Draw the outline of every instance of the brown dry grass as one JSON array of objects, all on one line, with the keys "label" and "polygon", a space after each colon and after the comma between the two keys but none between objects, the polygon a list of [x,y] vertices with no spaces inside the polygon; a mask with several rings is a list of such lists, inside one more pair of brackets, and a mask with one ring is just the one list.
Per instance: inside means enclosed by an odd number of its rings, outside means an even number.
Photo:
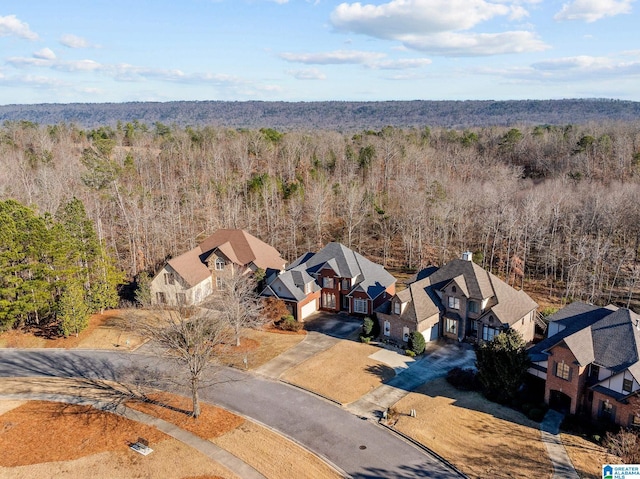
[{"label": "brown dry grass", "polygon": [[232,432],[212,440],[216,444],[250,464],[268,478],[289,479],[309,478],[318,479],[336,479],[343,477],[313,454],[298,446],[282,436],[254,423],[246,422]]},{"label": "brown dry grass", "polygon": [[[291,441],[263,427],[254,424],[227,411],[202,402],[202,414],[197,421],[185,413],[192,408],[188,398],[160,392],[147,395],[156,403],[146,403],[130,400],[127,406],[172,423],[205,439],[211,440],[263,473],[266,477],[292,479],[300,477],[317,477],[321,479],[334,479],[341,476],[319,458]],[[48,378],[0,378],[0,390],[9,394],[31,393],[70,394],[84,392],[87,399],[106,400],[105,391],[98,389],[93,392],[83,384],[77,385],[77,380]],[[107,455],[97,462],[93,459],[102,452],[78,459],[71,454],[68,461],[60,458],[56,470],[64,477],[85,477],[80,471],[87,467],[107,468],[101,463],[111,461],[115,469],[124,461],[117,455],[122,453],[115,450],[116,454]],[[88,437],[83,431],[92,424],[85,424],[84,414],[91,414],[92,421],[98,417],[94,413],[111,416],[82,406],[73,406],[80,409],[78,414],[66,414],[64,418],[68,424],[58,423],[58,415],[49,414],[49,433],[54,437],[59,434],[68,435],[72,428],[82,437]],[[12,477],[46,477],[40,473],[42,464],[10,467]],[[118,434],[127,430],[119,429],[114,433],[115,443],[136,440],[139,435],[156,442],[155,437],[135,425],[134,433],[124,441]],[[25,401],[0,401],[0,414],[19,409]],[[15,450],[8,452],[12,456],[21,456],[23,446],[34,452],[38,449],[30,442],[14,441]],[[111,434],[118,425],[100,429],[100,422],[93,422],[93,431],[87,434]],[[186,478],[162,473],[160,469],[150,477]],[[61,443],[59,450],[63,457],[67,449],[74,450],[73,445]],[[0,450],[2,450],[3,421],[7,416],[0,416]],[[190,453],[186,446],[182,446],[181,454],[188,459]],[[236,477],[222,471],[214,477]],[[76,476],[62,474],[67,469],[77,472]],[[154,452],[151,456],[158,457],[159,448],[153,443]],[[33,415],[36,429],[41,422],[37,415]],[[29,414],[25,414],[25,427],[28,427]],[[124,424],[133,422],[116,416]],[[69,405],[58,405],[61,410]],[[131,477],[124,474],[117,477]],[[0,478],[4,470],[0,468]],[[80,423],[73,426],[72,421]],[[214,478],[206,475],[202,478]],[[110,477],[105,473],[102,477]]]},{"label": "brown dry grass", "polygon": [[192,407],[191,400],[187,398],[166,393],[155,393],[147,396],[156,403],[129,401],[126,406],[172,423],[201,437],[207,439],[215,438],[230,432],[244,423],[244,419],[223,409],[201,402],[201,416],[196,420],[188,414]]},{"label": "brown dry grass", "polygon": [[608,454],[604,448],[579,436],[565,433],[561,433],[561,438],[569,457],[581,479],[600,479],[602,476],[602,466],[606,464],[616,464],[621,463],[620,459]]},{"label": "brown dry grass", "polygon": [[375,346],[349,341],[342,341],[329,349],[286,371],[282,377],[283,380],[310,390],[343,404],[347,404],[358,399],[363,395],[374,389],[395,375],[393,368],[367,357],[380,350]]},{"label": "brown dry grass", "polygon": [[150,426],[133,422],[122,417],[97,410],[89,406],[76,405],[38,401],[30,401],[2,415],[3,432],[0,436],[0,466],[11,467],[47,462],[69,460],[109,451],[127,451],[129,442],[135,442],[138,436],[146,437],[154,443],[167,439],[167,436]]},{"label": "brown dry grass", "polygon": [[106,349],[133,350],[143,343],[143,339],[131,332],[131,326],[139,315],[150,313],[132,309],[130,310],[110,310],[102,314],[94,314],[90,318],[88,327],[77,336],[63,337],[45,337],[39,329],[17,330],[11,330],[0,334],[0,347],[9,348],[58,348],[71,349],[75,348],[90,349]]},{"label": "brown dry grass", "polygon": [[269,331],[261,330],[247,329],[243,331],[244,337],[241,343],[247,345],[239,350],[232,347],[223,359],[223,363],[239,368],[244,369],[244,358],[246,353],[248,369],[255,369],[268,362],[300,342],[305,338],[305,334],[291,333],[283,333],[270,330]]},{"label": "brown dry grass", "polygon": [[[184,479],[192,477],[236,479],[237,476],[207,457],[151,427],[108,413],[84,406],[38,401],[30,401],[10,409],[1,403],[4,414],[0,415],[0,477],[24,478],[45,477],[67,478],[90,477],[94,479],[109,478],[163,477],[169,479]],[[128,448],[130,443],[136,441],[139,436],[149,440],[154,451],[151,455],[143,457]],[[11,406],[15,406],[16,401],[7,401]]]},{"label": "brown dry grass", "polygon": [[[471,478],[531,478],[542,479],[552,477],[552,466],[542,441],[538,423],[529,420],[523,415],[515,411],[488,401],[478,393],[458,391],[447,383],[445,379],[439,379],[423,385],[416,393],[411,393],[397,403],[394,407],[401,413],[396,428],[443,456]],[[408,417],[408,411],[416,409],[416,418]]]}]

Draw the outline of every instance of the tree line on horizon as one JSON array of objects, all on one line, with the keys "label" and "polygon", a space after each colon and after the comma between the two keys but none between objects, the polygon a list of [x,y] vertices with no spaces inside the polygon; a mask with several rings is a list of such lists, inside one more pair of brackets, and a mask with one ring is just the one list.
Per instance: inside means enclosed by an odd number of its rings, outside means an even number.
[{"label": "tree line on horizon", "polygon": [[187,126],[248,129],[273,128],[283,131],[331,130],[353,133],[366,129],[380,129],[388,125],[400,128],[411,128],[425,126],[462,129],[495,126],[533,126],[546,123],[558,125],[610,121],[640,121],[640,102],[611,99],[577,99],[549,100],[473,100],[353,101],[321,101],[299,102],[271,101],[180,101],[158,102],[92,103],[54,103],[30,105],[0,105],[0,121],[25,121],[47,125],[71,122],[81,128],[115,127],[118,121],[126,123],[137,121],[151,126],[158,122],[181,127]]},{"label": "tree line on horizon", "polygon": [[86,130],[64,123],[46,126],[25,121],[5,123],[0,130],[0,199],[12,199],[32,209],[36,215],[53,217],[75,197],[81,203],[95,230],[97,243],[113,253],[116,263],[132,282],[140,273],[155,274],[168,258],[183,253],[218,228],[243,228],[277,248],[290,262],[306,251],[316,251],[329,241],[339,241],[390,268],[411,272],[430,265],[440,265],[470,250],[479,264],[518,288],[535,289],[557,299],[636,306],[640,244],[640,124],[636,122],[603,122],[578,125],[549,125],[453,129],[429,127],[362,130],[354,134],[328,130],[280,132],[276,129],[242,130],[213,127],[181,127],[157,123],[151,126],[136,121]]}]

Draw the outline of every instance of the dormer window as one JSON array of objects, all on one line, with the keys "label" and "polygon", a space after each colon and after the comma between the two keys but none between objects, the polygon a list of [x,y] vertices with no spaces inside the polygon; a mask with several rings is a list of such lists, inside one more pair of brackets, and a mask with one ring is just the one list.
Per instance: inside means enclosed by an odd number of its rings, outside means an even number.
[{"label": "dormer window", "polygon": [[344,279],[342,279],[342,290],[349,290],[350,288],[350,279],[346,278]]},{"label": "dormer window", "polygon": [[399,301],[397,301],[393,303],[394,305],[394,314],[399,315],[401,314],[401,305]]},{"label": "dormer window", "polygon": [[304,286],[304,293],[307,294],[311,293],[311,283],[306,283]]},{"label": "dormer window", "polygon": [[216,270],[220,271],[224,269],[225,263],[225,261],[221,258],[217,257],[215,261],[215,270]]}]

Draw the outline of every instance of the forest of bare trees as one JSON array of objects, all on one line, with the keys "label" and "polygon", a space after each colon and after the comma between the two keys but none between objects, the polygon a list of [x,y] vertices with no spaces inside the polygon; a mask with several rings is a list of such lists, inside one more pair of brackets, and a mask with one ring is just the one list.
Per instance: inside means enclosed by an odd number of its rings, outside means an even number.
[{"label": "forest of bare trees", "polygon": [[474,259],[516,287],[526,286],[567,300],[578,299],[599,303],[634,304],[632,294],[640,285],[640,124],[635,122],[473,128],[466,130],[387,127],[355,134],[324,130],[280,132],[273,129],[247,130],[207,127],[181,127],[133,122],[86,131],[68,124],[44,126],[23,122],[6,122],[0,130],[0,199],[12,198],[42,214],[53,214],[74,196],[81,200],[102,244],[109,248],[132,281],[142,270],[153,274],[168,257],[185,251],[219,227],[243,228],[276,247],[289,261],[334,239],[389,267],[411,271],[432,264],[441,264],[468,250],[474,252]]}]

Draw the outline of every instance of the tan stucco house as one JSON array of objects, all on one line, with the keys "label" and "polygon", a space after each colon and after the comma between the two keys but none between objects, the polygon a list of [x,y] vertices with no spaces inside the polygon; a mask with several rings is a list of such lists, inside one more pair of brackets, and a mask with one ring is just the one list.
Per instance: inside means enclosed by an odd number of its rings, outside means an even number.
[{"label": "tan stucco house", "polygon": [[286,262],[276,249],[243,230],[237,229],[221,229],[205,239],[196,248],[169,260],[151,282],[151,299],[153,304],[180,305],[195,305],[201,303],[216,290],[221,288],[223,279],[232,267],[239,268],[243,274],[261,269],[267,274],[285,269]]}]

